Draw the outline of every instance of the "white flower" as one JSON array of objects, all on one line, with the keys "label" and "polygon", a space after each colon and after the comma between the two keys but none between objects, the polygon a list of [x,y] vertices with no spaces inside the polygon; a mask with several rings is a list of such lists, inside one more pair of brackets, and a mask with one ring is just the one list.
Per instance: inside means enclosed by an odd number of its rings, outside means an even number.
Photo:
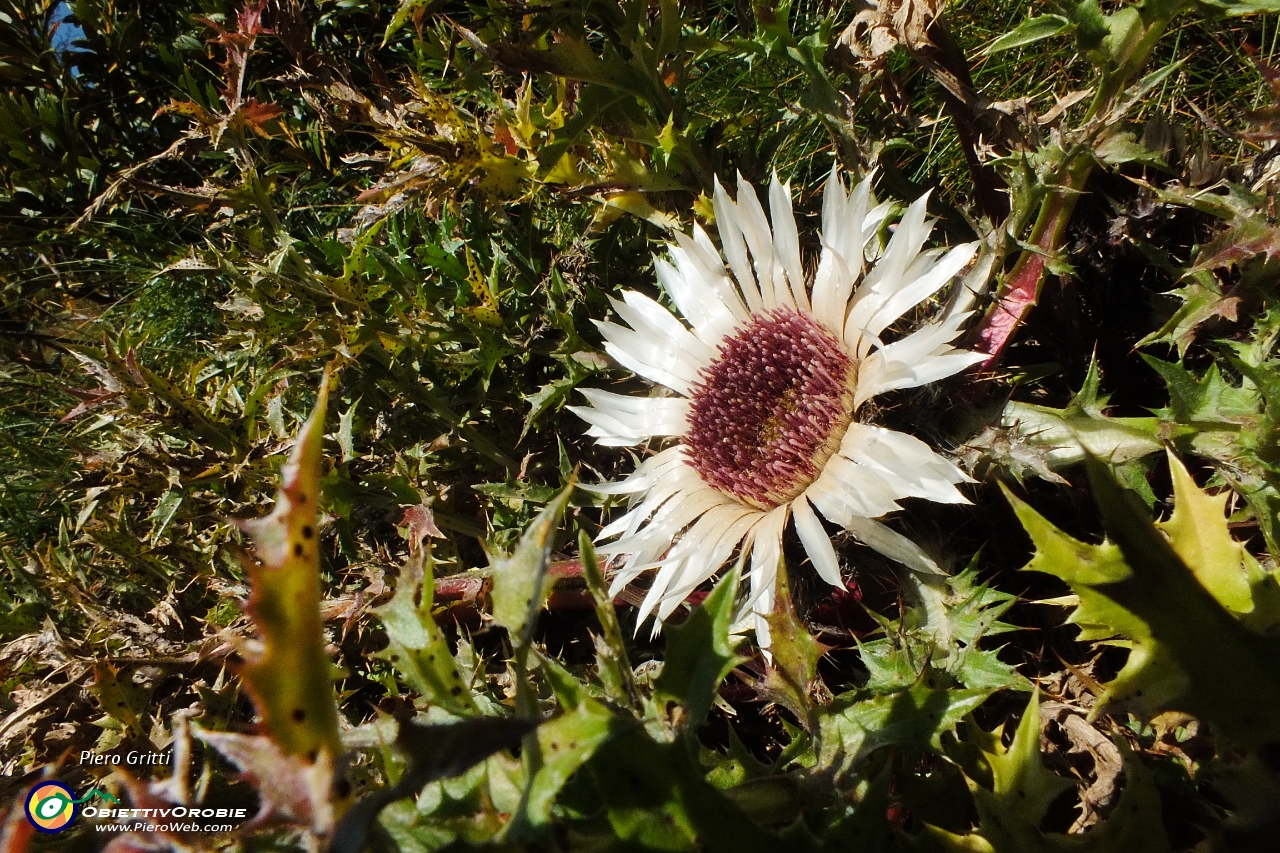
[{"label": "white flower", "polygon": [[848,194],[834,169],[823,200],[820,260],[811,283],[805,279],[788,186],[774,178],[769,190],[772,229],[752,186],[740,177],[737,203],[716,183],[714,207],[724,258],[700,226],[669,247],[672,262],[656,258],[657,277],[688,326],[648,296],[630,290],[612,304],[625,325],[599,321],[607,352],[623,366],[675,393],[669,396],[634,397],[583,389],[590,407],[573,407],[602,445],[631,446],[662,436],[677,439],[619,482],[588,487],[602,493],[628,496],[629,510],[601,531],[601,554],[625,558],[612,579],[614,594],[646,570],[658,570],[639,611],[640,622],[656,611],[655,632],[686,596],[736,555],[750,561],[750,597],[758,640],[765,648],[784,531],[790,518],[816,572],[832,585],[843,586],[835,550],[818,513],[877,551],[918,572],[939,573],[938,567],[915,543],[875,520],[897,509],[902,498],[917,497],[945,503],[967,503],[955,484],[970,481],[956,466],[910,435],[858,421],[859,409],[875,395],[925,384],[955,374],[985,357],[950,346],[969,313],[967,293],[936,321],[886,344],[880,339],[891,324],[952,281],[974,256],[978,244],[921,251],[933,225],[925,217],[926,196],[912,203],[883,250],[877,237],[891,206],[875,205],[868,178]]}]

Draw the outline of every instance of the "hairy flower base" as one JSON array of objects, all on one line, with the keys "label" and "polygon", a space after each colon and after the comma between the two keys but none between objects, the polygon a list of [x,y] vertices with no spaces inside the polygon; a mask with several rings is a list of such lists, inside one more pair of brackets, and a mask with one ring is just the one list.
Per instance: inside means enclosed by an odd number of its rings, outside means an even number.
[{"label": "hairy flower base", "polygon": [[759,314],[720,343],[718,358],[701,372],[690,403],[689,430],[684,439],[689,463],[707,484],[759,509],[771,509],[795,498],[820,474],[852,418],[855,365],[832,333],[807,314],[786,307]]}]

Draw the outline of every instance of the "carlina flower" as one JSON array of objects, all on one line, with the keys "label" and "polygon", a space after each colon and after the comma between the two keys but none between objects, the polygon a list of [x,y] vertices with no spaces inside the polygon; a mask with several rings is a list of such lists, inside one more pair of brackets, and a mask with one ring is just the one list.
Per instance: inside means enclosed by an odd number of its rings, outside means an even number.
[{"label": "carlina flower", "polygon": [[628,478],[587,488],[628,498],[628,511],[602,530],[600,552],[621,563],[612,580],[614,594],[647,570],[658,570],[639,611],[640,622],[656,612],[655,634],[681,601],[735,556],[750,561],[748,598],[760,646],[769,647],[768,624],[785,527],[791,520],[817,574],[836,587],[844,587],[835,551],[819,514],[891,559],[921,573],[940,574],[938,566],[912,541],[878,521],[910,496],[951,504],[968,502],[955,486],[970,479],[916,437],[860,421],[858,415],[876,394],[919,386],[955,374],[985,357],[951,346],[968,314],[972,295],[964,291],[937,320],[886,343],[882,338],[893,323],[953,280],[975,255],[977,243],[924,251],[933,223],[926,220],[926,195],[911,204],[884,248],[877,238],[891,205],[874,203],[868,178],[847,194],[842,177],[833,169],[823,200],[820,258],[811,282],[805,278],[789,187],[774,177],[769,190],[769,220],[751,184],[739,177],[736,204],[717,181],[713,202],[723,256],[700,226],[675,236],[669,260],[655,259],[658,279],[685,322],[639,291],[626,291],[612,306],[625,325],[598,321],[609,354],[621,365],[674,393],[640,398],[583,388],[589,407],[572,407],[602,445],[630,446],[669,436],[675,443],[644,460]]}]

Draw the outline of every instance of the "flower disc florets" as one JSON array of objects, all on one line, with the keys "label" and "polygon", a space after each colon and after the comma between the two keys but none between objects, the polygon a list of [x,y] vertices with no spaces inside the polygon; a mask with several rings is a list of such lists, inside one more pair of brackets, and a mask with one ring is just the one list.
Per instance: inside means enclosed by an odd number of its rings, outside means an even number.
[{"label": "flower disc florets", "polygon": [[759,509],[771,509],[795,498],[821,473],[853,416],[855,366],[834,335],[811,317],[794,309],[778,309],[757,315],[719,345],[719,358],[701,371],[690,402],[689,428],[684,440],[689,463],[707,484]]}]

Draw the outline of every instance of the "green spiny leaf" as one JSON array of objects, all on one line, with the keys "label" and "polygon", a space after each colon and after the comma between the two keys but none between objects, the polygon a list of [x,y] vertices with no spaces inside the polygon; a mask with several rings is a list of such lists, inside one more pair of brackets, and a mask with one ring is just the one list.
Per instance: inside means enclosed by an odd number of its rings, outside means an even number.
[{"label": "green spiny leaf", "polygon": [[634,676],[628,659],[624,637],[590,537],[584,530],[579,533],[579,554],[588,588],[595,601],[595,611],[602,633],[594,639],[598,672],[606,697],[623,707],[635,705],[636,701]]},{"label": "green spiny leaf", "polygon": [[694,729],[705,720],[722,681],[743,659],[735,654],[729,635],[734,597],[738,588],[741,569],[740,564],[717,583],[711,594],[680,625],[668,630],[665,662],[655,685],[655,696],[661,700],[681,702],[686,710],[687,725]]},{"label": "green spiny leaf", "polygon": [[1230,492],[1210,495],[1200,489],[1180,461],[1170,452],[1168,456],[1173,483],[1174,509],[1169,520],[1155,524],[1168,536],[1173,549],[1183,560],[1199,582],[1224,607],[1238,616],[1255,610],[1249,578],[1263,574],[1256,560],[1247,552],[1242,544],[1232,539],[1227,525],[1225,509]]},{"label": "green spiny leaf", "polygon": [[1028,689],[1028,682],[998,657],[999,650],[980,648],[982,638],[1017,629],[998,620],[1017,598],[977,582],[976,557],[974,564],[962,572],[945,580],[941,589],[923,588],[922,592],[930,597],[930,604],[914,603],[907,606],[900,619],[890,619],[871,612],[880,625],[885,637],[857,642],[861,657],[870,674],[864,689],[870,692],[887,693],[899,691],[923,679],[932,686],[949,686],[957,684],[973,689]]},{"label": "green spiny leaf", "polygon": [[1002,742],[1003,726],[988,734],[975,732],[975,738],[991,772],[995,796],[1007,801],[1009,810],[1033,826],[1038,826],[1054,800],[1060,794],[1073,787],[1073,782],[1047,770],[1041,761],[1040,742],[1040,697],[1038,687],[1033,692],[1009,746],[1005,747]]},{"label": "green spiny leaf", "polygon": [[1162,417],[1183,424],[1237,424],[1256,415],[1259,409],[1259,402],[1256,392],[1233,386],[1224,379],[1216,364],[1211,365],[1202,377],[1197,378],[1183,366],[1163,361],[1144,354],[1143,359],[1158,372],[1167,384],[1170,397],[1169,408],[1156,413]]},{"label": "green spiny leaf", "polygon": [[[448,642],[433,618],[434,579],[430,567],[423,564],[430,562],[429,552],[422,548],[415,548],[402,568],[393,597],[384,605],[375,610],[387,631],[389,646],[377,654],[389,662],[422,697],[457,715],[475,715],[477,709],[470,690],[449,650]],[[415,604],[415,596],[421,591],[421,604]]]},{"label": "green spiny leaf", "polygon": [[[1254,632],[1230,613],[1198,579],[1170,542],[1153,524],[1137,499],[1123,490],[1100,462],[1089,460],[1090,481],[1112,543],[1091,546],[1067,536],[1006,491],[1015,511],[1036,545],[1036,553],[1025,569],[1053,574],[1068,582],[1080,600],[1069,620],[1082,626],[1081,640],[1107,640],[1130,647],[1130,656],[1117,678],[1106,685],[1104,703],[1124,705],[1149,718],[1165,710],[1180,710],[1214,723],[1232,740],[1246,746],[1277,737],[1280,727],[1273,715],[1260,712],[1280,701],[1280,681],[1270,663],[1280,654],[1280,641]],[[1207,543],[1198,541],[1191,559],[1204,563],[1204,553],[1214,551],[1212,535]],[[1179,542],[1191,535],[1183,527],[1183,516],[1176,527]]]},{"label": "green spiny leaf", "polygon": [[600,749],[589,763],[600,796],[605,805],[613,838],[625,845],[660,850],[704,850],[713,853],[769,853],[784,848],[779,839],[762,830],[741,807],[702,778],[702,770],[694,765],[683,742],[657,743],[640,729],[617,737]]},{"label": "green spiny leaf", "polygon": [[507,630],[518,645],[527,646],[540,611],[550,590],[544,583],[553,534],[575,486],[572,480],[539,514],[522,535],[519,545],[511,555],[494,559],[489,571],[493,581],[492,599],[494,620]]},{"label": "green spiny leaf", "polygon": [[1081,836],[1041,832],[1038,825],[1057,796],[1074,787],[1070,780],[1054,775],[1041,762],[1039,699],[1038,691],[1033,694],[1009,748],[1001,744],[1002,727],[991,733],[975,732],[972,737],[984,755],[994,782],[992,790],[984,787],[965,774],[980,819],[976,831],[961,836],[927,824],[926,833],[949,853],[971,853],[976,850],[991,853],[1114,853],[1120,851],[1139,853],[1168,853],[1170,845],[1161,820],[1161,798],[1149,772],[1122,742],[1117,743],[1122,752],[1126,785],[1110,818]]},{"label": "green spiny leaf", "polygon": [[813,705],[830,696],[818,672],[818,662],[829,649],[814,637],[797,615],[792,599],[785,567],[780,567],[776,583],[774,608],[767,618],[772,642],[770,650],[772,656],[764,682],[756,687],[763,695],[787,708],[808,728]]},{"label": "green spiny leaf", "polygon": [[411,796],[432,781],[458,776],[500,750],[512,747],[537,726],[536,722],[521,719],[477,718],[449,724],[424,724],[412,722],[400,724],[395,743],[397,749],[407,757],[410,766],[394,785],[365,795],[347,811],[334,830],[330,848],[331,853],[364,853],[372,826],[381,811],[395,800]]},{"label": "green spiny leaf", "polygon": [[918,684],[894,694],[840,700],[818,711],[818,765],[842,776],[852,771],[857,763],[880,747],[894,745],[917,751],[930,749],[941,751],[941,734],[953,730],[958,722],[984,702],[993,690],[935,689]]},{"label": "green spiny leaf", "polygon": [[539,662],[563,708],[564,712],[539,726],[534,744],[537,754],[518,810],[504,836],[512,840],[524,837],[527,832],[544,830],[550,823],[552,806],[556,796],[573,775],[609,740],[635,726],[634,721],[625,720],[588,695],[582,684],[550,658],[538,654]]}]

